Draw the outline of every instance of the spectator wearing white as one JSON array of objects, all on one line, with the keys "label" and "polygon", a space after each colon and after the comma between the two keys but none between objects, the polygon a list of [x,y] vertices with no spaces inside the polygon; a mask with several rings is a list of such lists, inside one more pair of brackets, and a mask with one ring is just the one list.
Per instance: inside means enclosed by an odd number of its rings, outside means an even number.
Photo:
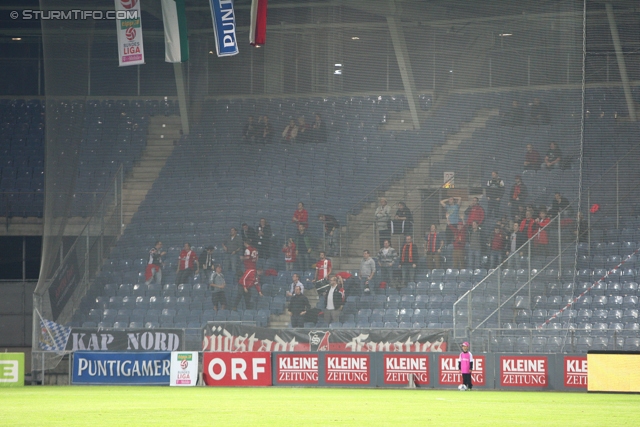
[{"label": "spectator wearing white", "polygon": [[378,232],[379,237],[380,247],[382,247],[385,239],[390,239],[390,231],[389,226],[391,218],[391,209],[387,202],[386,198],[380,198],[380,206],[378,206],[375,212],[375,221]]},{"label": "spectator wearing white", "polygon": [[331,276],[329,280],[330,280],[330,286],[325,295],[325,300],[324,319],[328,324],[339,321],[340,311],[343,304],[342,295],[338,286],[338,280],[336,276]]},{"label": "spectator wearing white", "polygon": [[389,240],[385,240],[383,246],[380,250],[378,254],[378,261],[380,265],[381,269],[381,277],[382,281],[386,282],[387,287],[391,285],[393,280],[393,266],[395,262],[398,257],[397,251],[391,247]]},{"label": "spectator wearing white", "polygon": [[360,281],[361,289],[368,293],[370,292],[373,293],[374,291],[371,281],[375,275],[376,271],[375,261],[371,258],[369,250],[363,250],[363,258],[361,262],[360,269]]}]

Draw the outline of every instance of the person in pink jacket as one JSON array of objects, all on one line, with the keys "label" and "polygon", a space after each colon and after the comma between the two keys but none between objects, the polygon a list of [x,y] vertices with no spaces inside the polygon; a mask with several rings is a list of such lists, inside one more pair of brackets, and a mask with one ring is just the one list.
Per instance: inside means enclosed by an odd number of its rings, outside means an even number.
[{"label": "person in pink jacket", "polygon": [[462,351],[459,356],[458,363],[458,368],[462,375],[463,384],[465,385],[468,390],[471,390],[473,386],[472,381],[472,374],[474,359],[473,361],[473,356],[469,351],[469,342],[462,342]]}]

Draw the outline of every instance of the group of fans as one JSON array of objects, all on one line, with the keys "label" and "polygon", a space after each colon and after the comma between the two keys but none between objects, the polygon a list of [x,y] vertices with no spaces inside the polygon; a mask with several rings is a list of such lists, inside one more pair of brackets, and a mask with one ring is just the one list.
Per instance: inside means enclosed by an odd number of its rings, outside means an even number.
[{"label": "group of fans", "polygon": [[[222,248],[224,255],[224,265],[216,261],[213,246],[207,246],[199,256],[189,243],[185,243],[179,255],[176,270],[176,285],[188,283],[196,274],[206,278],[211,288],[214,309],[225,309],[228,305],[225,290],[227,283],[224,272],[239,278],[236,295],[229,308],[235,311],[243,298],[247,309],[251,304],[251,288],[255,288],[259,295],[263,296],[259,278],[265,273],[258,265],[259,258],[266,259],[271,257],[271,244],[272,234],[270,226],[263,217],[255,229],[244,222],[239,232],[235,227],[231,228],[229,236],[223,241]],[[298,231],[283,248],[287,270],[298,269],[302,271],[311,270],[311,261],[312,243],[306,232],[309,222],[308,212],[300,202],[292,217],[292,222],[297,225]],[[145,282],[148,286],[154,279],[157,284],[162,284],[162,274],[166,252],[161,241],[157,241],[149,252],[145,274]],[[330,292],[330,277],[332,270],[331,261],[323,250],[320,254],[320,258],[313,266],[316,271],[313,281],[321,284]],[[339,223],[331,214],[321,214],[318,218],[324,225],[326,241],[329,250],[335,249],[333,236],[339,228]],[[286,295],[293,298],[297,293],[294,285]],[[304,286],[300,283],[299,295],[303,296]],[[265,274],[277,274],[276,270],[267,270]]]}]

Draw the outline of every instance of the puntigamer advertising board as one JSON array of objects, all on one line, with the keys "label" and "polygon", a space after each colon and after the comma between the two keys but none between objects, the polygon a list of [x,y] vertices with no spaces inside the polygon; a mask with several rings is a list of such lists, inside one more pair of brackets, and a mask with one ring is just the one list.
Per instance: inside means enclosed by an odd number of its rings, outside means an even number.
[{"label": "puntigamer advertising board", "polygon": [[75,352],[73,360],[72,384],[79,384],[160,385],[169,385],[170,381],[171,352]]}]

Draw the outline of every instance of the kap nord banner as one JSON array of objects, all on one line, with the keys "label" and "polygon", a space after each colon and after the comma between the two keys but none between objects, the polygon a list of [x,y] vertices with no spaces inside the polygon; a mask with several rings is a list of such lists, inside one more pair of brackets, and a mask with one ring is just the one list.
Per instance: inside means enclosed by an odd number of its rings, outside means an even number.
[{"label": "kap nord banner", "polygon": [[184,349],[184,331],[179,329],[156,329],[148,330],[146,329],[121,331],[113,330],[101,330],[94,328],[73,328],[65,347],[65,351],[133,351],[142,352],[165,351],[176,351]]},{"label": "kap nord banner", "polygon": [[405,330],[399,329],[277,329],[263,328],[239,325],[234,323],[210,323],[206,329],[203,344],[203,351],[236,352],[264,351],[301,352],[332,351],[349,352],[447,352],[448,332],[444,330],[409,329]]}]

